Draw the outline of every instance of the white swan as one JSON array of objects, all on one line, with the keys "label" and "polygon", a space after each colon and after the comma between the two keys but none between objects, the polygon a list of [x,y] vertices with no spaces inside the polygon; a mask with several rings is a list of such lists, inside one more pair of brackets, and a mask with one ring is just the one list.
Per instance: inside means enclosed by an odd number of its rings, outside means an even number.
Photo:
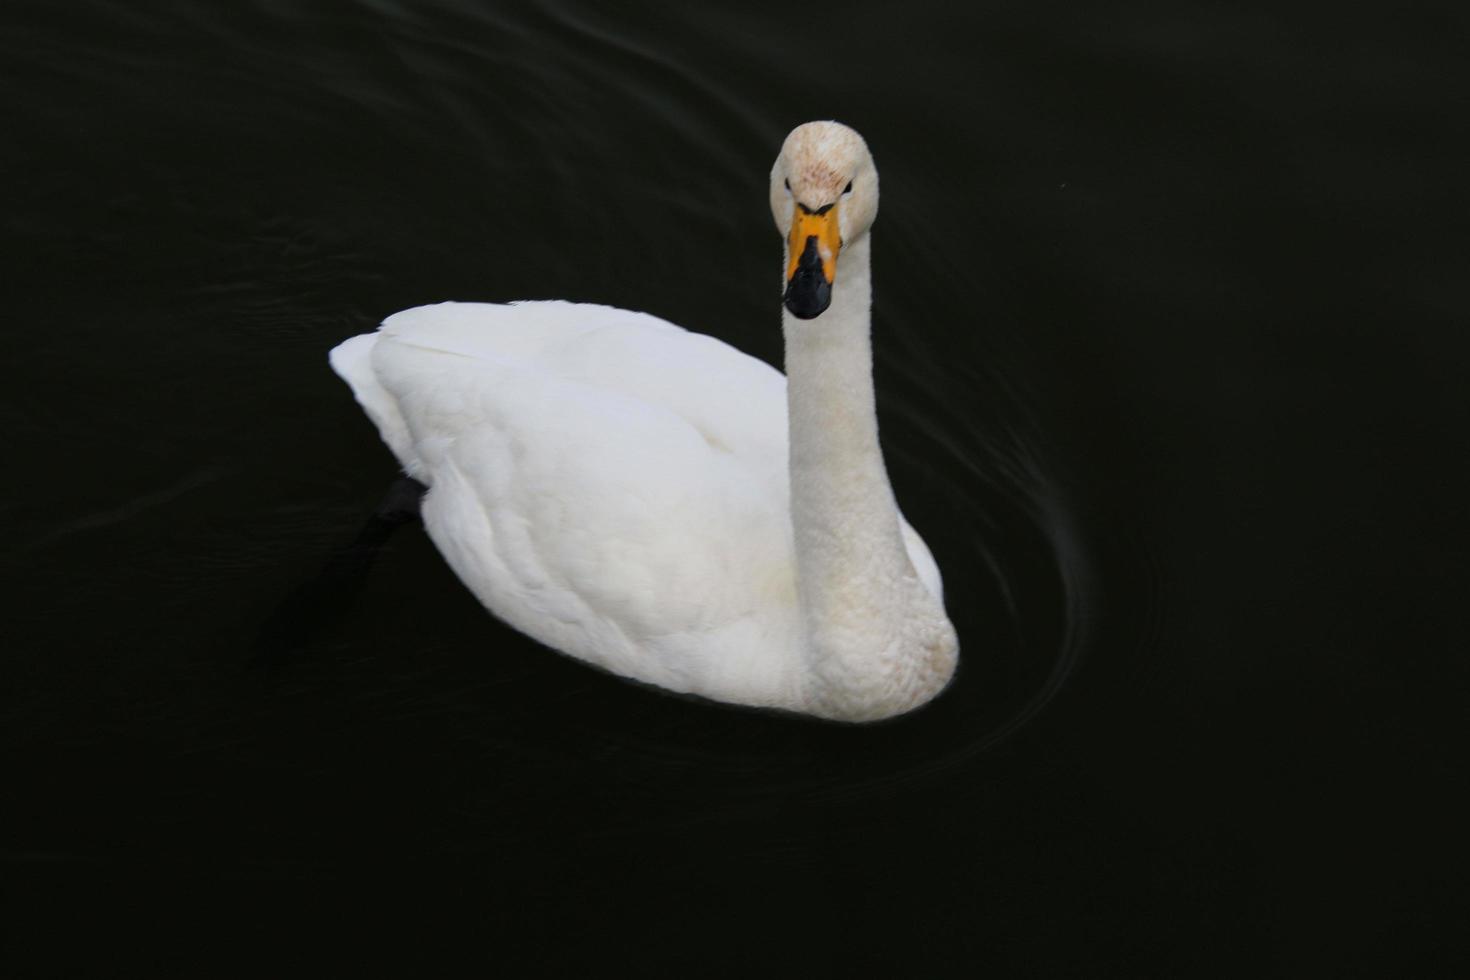
[{"label": "white swan", "polygon": [[495,615],[547,645],[626,677],[722,701],[779,708],[847,721],[875,720],[909,711],[937,695],[954,673],[959,645],[942,603],[940,575],[928,549],[899,513],[881,455],[875,410],[870,337],[870,232],[878,204],[878,176],[862,137],[836,122],[798,126],[787,138],[771,173],[770,205],[787,242],[784,329],[787,376],[723,343],[639,312],[556,301],[504,305],[449,303],[406,310],[332,350],[331,360],[407,472],[429,486],[422,509],[426,529],[458,576]]}]

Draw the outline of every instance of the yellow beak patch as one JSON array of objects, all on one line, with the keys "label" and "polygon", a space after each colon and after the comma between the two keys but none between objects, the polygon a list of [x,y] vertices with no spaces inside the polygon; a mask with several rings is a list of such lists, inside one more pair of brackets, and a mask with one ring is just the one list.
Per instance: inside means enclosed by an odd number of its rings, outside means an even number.
[{"label": "yellow beak patch", "polygon": [[836,262],[841,243],[836,207],[830,207],[819,213],[808,211],[798,203],[794,209],[792,224],[788,242],[788,259],[787,282],[795,275],[800,258],[805,250],[808,239],[815,237],[825,279],[829,285],[834,282]]}]

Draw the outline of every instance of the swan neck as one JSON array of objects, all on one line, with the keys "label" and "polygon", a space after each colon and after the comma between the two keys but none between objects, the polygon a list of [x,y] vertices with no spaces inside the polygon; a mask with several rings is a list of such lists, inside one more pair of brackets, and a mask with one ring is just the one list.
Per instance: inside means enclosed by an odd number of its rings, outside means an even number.
[{"label": "swan neck", "polygon": [[849,530],[854,522],[866,522],[876,514],[898,534],[898,517],[879,445],[871,341],[871,289],[869,236],[865,236],[843,250],[828,310],[814,319],[802,321],[783,309],[793,504],[799,530],[808,525],[836,532]]},{"label": "swan neck", "polygon": [[870,236],[866,235],[843,248],[828,310],[811,321],[783,313],[787,377],[792,521],[796,550],[797,589],[810,675],[812,710],[852,721],[898,714],[930,698],[948,679],[954,664],[932,650],[935,629],[953,635],[942,609],[919,581],[907,553],[897,506],[880,449],[872,368]]}]

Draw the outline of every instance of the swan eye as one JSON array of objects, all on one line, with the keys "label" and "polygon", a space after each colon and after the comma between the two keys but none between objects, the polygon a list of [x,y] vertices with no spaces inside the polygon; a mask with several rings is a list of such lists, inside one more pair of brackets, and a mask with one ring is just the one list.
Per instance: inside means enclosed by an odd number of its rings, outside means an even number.
[{"label": "swan eye", "polygon": [[784,182],[785,189],[789,192],[791,191],[791,187],[788,178]]},{"label": "swan eye", "polygon": [[853,189],[853,182],[849,181],[844,191],[844,194],[850,194]]}]

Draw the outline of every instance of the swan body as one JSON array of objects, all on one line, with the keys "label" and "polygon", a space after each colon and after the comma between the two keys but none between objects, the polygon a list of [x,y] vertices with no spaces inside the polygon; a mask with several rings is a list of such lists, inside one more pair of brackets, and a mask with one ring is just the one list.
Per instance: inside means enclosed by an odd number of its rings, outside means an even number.
[{"label": "swan body", "polygon": [[804,253],[805,266],[790,275],[784,322],[790,379],[722,342],[640,312],[558,301],[503,304],[447,303],[404,311],[331,351],[331,360],[407,473],[429,486],[421,508],[427,531],[461,581],[498,617],[544,644],[626,677],[719,700],[862,722],[905,712],[937,695],[954,672],[958,643],[943,610],[940,574],[926,545],[898,513],[878,449],[868,330],[868,236],[851,190],[823,214],[834,222],[799,240],[796,218],[819,210],[798,205],[786,182],[820,198],[838,176],[863,185],[876,212],[876,173],[858,134],[833,122],[794,130],[772,174],[772,212],[794,226],[787,251]]}]

